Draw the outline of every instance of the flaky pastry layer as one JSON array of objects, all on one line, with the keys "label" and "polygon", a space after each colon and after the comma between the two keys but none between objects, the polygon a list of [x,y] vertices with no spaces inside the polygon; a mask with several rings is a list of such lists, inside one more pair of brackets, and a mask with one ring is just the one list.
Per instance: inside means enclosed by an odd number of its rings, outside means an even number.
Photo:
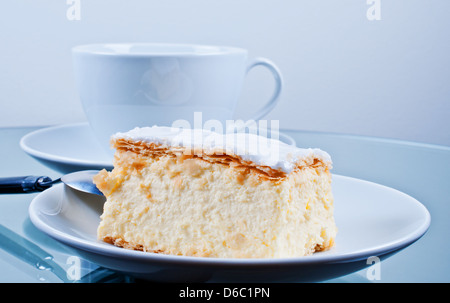
[{"label": "flaky pastry layer", "polygon": [[[253,162],[243,160],[240,156],[221,149],[214,149],[208,150],[169,146],[164,146],[160,144],[122,139],[116,139],[111,142],[113,147],[120,151],[127,151],[146,156],[157,157],[165,155],[171,155],[175,157],[183,156],[187,158],[198,158],[213,163],[227,165],[236,169],[259,174],[261,178],[277,180],[285,178],[287,174],[280,169],[275,169],[271,167],[263,165],[259,165]],[[327,170],[331,169],[331,163],[327,163],[312,155],[299,159],[296,163],[296,171],[306,167],[321,168]]]}]

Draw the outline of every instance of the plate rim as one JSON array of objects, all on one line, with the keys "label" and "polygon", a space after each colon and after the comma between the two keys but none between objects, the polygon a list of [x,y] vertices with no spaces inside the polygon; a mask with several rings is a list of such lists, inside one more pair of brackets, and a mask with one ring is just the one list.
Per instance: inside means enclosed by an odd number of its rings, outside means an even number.
[{"label": "plate rim", "polygon": [[28,210],[30,219],[35,226],[41,231],[53,238],[69,246],[96,254],[113,258],[124,257],[128,260],[147,262],[156,262],[165,264],[208,266],[246,267],[287,266],[298,265],[296,266],[336,263],[344,263],[365,260],[371,256],[376,256],[380,257],[395,251],[405,248],[420,239],[428,230],[431,223],[431,215],[427,208],[420,202],[411,196],[405,193],[393,188],[373,182],[347,176],[333,174],[333,177],[355,180],[395,192],[405,196],[420,209],[423,216],[421,225],[408,235],[394,241],[390,241],[385,245],[378,246],[374,248],[361,250],[340,255],[334,255],[330,254],[322,255],[317,254],[309,256],[284,258],[217,258],[186,256],[178,256],[131,250],[118,247],[98,241],[92,241],[69,235],[43,222],[39,217],[37,211],[37,205],[40,200],[53,193],[53,191],[62,190],[64,184],[59,184],[38,194],[31,202]]}]

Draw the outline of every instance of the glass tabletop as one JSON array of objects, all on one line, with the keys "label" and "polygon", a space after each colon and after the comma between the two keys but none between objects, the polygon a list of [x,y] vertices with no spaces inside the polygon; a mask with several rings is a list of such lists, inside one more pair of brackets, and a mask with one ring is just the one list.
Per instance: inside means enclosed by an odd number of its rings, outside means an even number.
[{"label": "glass tabletop", "polygon": [[[450,169],[450,147],[409,142],[387,139],[314,132],[283,130],[284,133],[294,138],[299,147],[318,147],[330,153],[334,161],[333,173],[371,181],[397,189],[415,198],[425,205],[431,214],[431,225],[428,231],[420,240],[379,264],[379,275],[373,277],[371,267],[327,282],[359,282],[450,282],[450,262],[446,253],[450,248],[447,234],[450,229],[448,217],[450,213],[450,189],[449,185]],[[35,194],[1,194],[0,199],[0,275],[0,282],[83,282],[92,283],[115,282],[137,282],[133,277],[101,267],[81,257],[76,250],[51,238],[34,227],[28,216],[28,207]],[[39,128],[2,128],[0,134],[2,147],[0,151],[0,177],[31,175],[44,175],[53,178],[57,178],[62,174],[45,166],[28,155],[20,148],[19,142],[22,137]]]}]

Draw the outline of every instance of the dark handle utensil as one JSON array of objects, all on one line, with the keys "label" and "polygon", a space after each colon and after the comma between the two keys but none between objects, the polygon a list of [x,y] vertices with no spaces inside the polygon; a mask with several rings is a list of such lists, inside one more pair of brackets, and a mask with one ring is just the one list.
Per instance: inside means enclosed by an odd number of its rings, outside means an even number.
[{"label": "dark handle utensil", "polygon": [[99,170],[86,170],[69,173],[58,179],[54,180],[46,176],[32,176],[12,177],[0,178],[0,194],[15,193],[30,193],[43,191],[49,188],[55,183],[62,182],[66,185],[76,190],[87,193],[103,196],[103,193],[99,191],[95,184],[93,182],[93,177],[98,174]]},{"label": "dark handle utensil", "polygon": [[50,177],[44,176],[33,176],[31,175],[28,176],[0,178],[0,193],[27,193],[40,192],[45,190],[49,188],[54,184],[61,181],[58,179],[53,181]]}]

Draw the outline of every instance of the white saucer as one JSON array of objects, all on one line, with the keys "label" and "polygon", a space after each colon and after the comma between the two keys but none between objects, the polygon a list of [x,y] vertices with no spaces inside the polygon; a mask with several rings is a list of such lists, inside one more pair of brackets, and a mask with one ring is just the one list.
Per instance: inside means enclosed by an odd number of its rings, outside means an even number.
[{"label": "white saucer", "polygon": [[346,275],[369,266],[367,260],[372,255],[383,260],[416,241],[426,232],[430,224],[430,214],[424,206],[412,197],[391,188],[365,181],[348,177],[333,175],[333,190],[335,198],[335,216],[339,231],[334,249],[305,257],[276,259],[230,259],[172,256],[124,249],[96,240],[96,231],[105,198],[76,192],[62,185],[55,186],[37,195],[30,204],[29,211],[30,219],[37,228],[55,239],[75,248],[84,258],[106,268],[124,272],[150,280],[175,282],[196,281],[224,282],[255,281],[271,282],[322,281]]},{"label": "white saucer", "polygon": [[34,131],[26,135],[21,139],[20,144],[21,148],[28,154],[45,165],[57,171],[64,173],[68,173],[79,170],[98,169],[106,168],[111,170],[113,156],[103,149],[97,141],[90,129],[88,123],[76,123],[45,128]]},{"label": "white saucer", "polygon": [[[34,131],[26,135],[21,139],[20,144],[21,148],[29,155],[49,167],[64,174],[81,170],[103,169],[112,170],[113,151],[107,152],[98,142],[91,130],[87,122],[81,123],[62,125],[45,128]],[[295,145],[294,139],[284,133],[279,133],[280,140],[289,144]]]}]

